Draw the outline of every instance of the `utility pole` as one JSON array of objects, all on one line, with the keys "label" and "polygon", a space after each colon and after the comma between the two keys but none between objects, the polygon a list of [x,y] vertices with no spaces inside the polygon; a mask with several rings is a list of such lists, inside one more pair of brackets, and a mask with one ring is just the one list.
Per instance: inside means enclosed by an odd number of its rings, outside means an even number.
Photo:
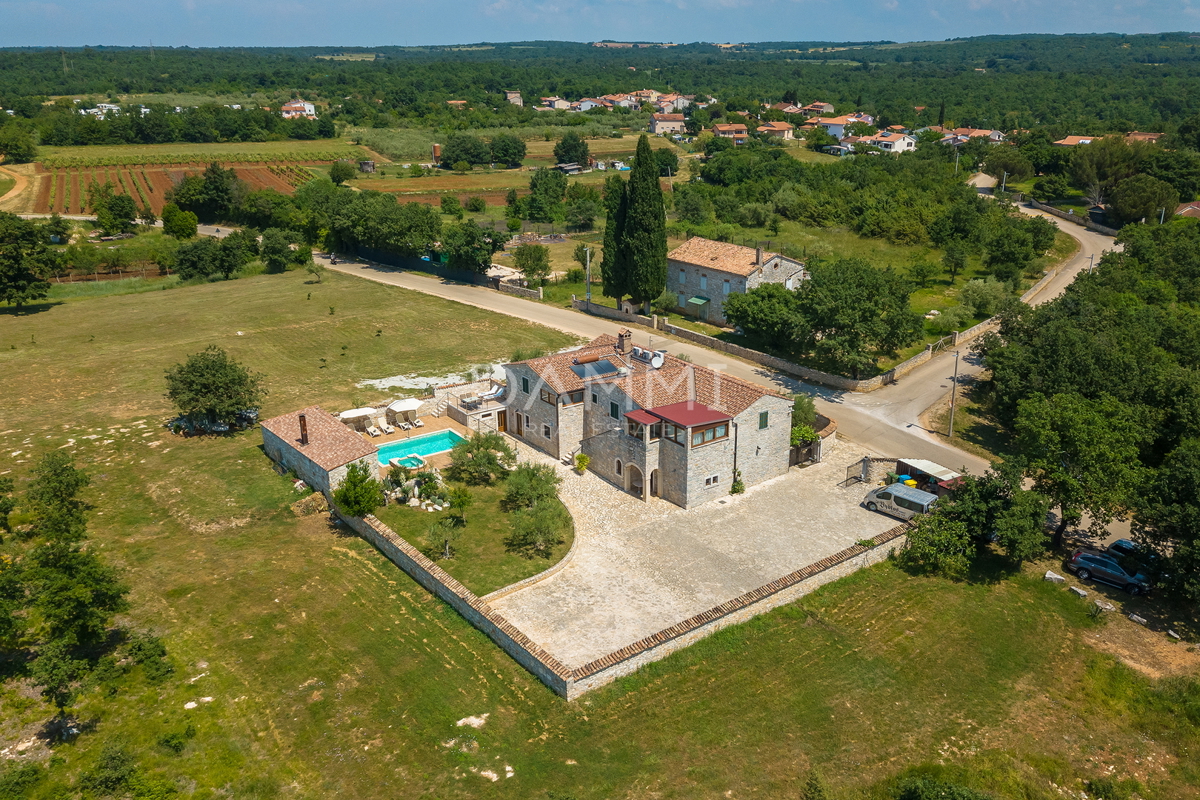
[{"label": "utility pole", "polygon": [[590,314],[591,296],[592,289],[590,271],[590,261],[591,247],[585,247],[586,277],[586,301],[588,310]]},{"label": "utility pole", "polygon": [[955,169],[955,173],[958,174],[959,170],[959,159],[961,154],[956,148]]},{"label": "utility pole", "polygon": [[1088,271],[1090,275],[1093,272],[1094,264],[1094,253],[1089,254],[1089,269]]},{"label": "utility pole", "polygon": [[1160,216],[1160,225],[1164,224],[1165,220],[1165,209],[1164,207],[1161,211]]},{"label": "utility pole", "polygon": [[955,355],[955,363],[954,376],[952,384],[952,395],[950,407],[949,429],[948,438],[953,439],[955,407],[956,407],[956,397],[959,357],[960,351],[956,350]]},{"label": "utility pole", "polygon": [[1007,171],[1003,172],[1001,190],[1002,194],[1005,190],[1006,184]]}]

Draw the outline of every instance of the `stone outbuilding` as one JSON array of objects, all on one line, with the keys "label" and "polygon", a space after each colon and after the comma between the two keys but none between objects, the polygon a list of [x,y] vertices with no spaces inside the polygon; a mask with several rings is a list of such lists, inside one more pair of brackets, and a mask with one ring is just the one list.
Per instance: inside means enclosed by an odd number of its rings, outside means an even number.
[{"label": "stone outbuilding", "polygon": [[351,464],[361,462],[367,464],[373,476],[378,473],[377,448],[333,415],[316,406],[266,420],[261,423],[264,451],[274,461],[294,473],[315,490],[329,495],[341,484]]},{"label": "stone outbuilding", "polygon": [[712,324],[724,326],[727,322],[724,312],[724,301],[730,294],[743,293],[765,283],[779,283],[792,290],[809,277],[803,263],[778,253],[764,252],[761,247],[755,248],[694,237],[668,254],[668,271],[667,290],[677,295],[679,312]]},{"label": "stone outbuilding", "polygon": [[603,335],[577,350],[505,365],[509,389],[506,397],[508,433],[564,461],[581,452],[590,457],[589,469],[638,498],[661,497],[687,509],[729,494],[738,474],[747,488],[785,473],[789,467],[792,400],[751,383],[672,357],[665,351],[651,351],[631,346],[631,334],[623,330],[618,337]]}]

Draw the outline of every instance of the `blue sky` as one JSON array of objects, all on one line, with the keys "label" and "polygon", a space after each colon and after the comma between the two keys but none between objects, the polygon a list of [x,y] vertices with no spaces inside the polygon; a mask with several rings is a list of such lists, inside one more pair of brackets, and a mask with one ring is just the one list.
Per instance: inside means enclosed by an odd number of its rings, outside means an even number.
[{"label": "blue sky", "polygon": [[1200,29],[1200,0],[985,0],[359,0],[349,3],[303,0],[0,0],[0,46],[74,46],[91,44],[175,46],[406,45],[547,39],[586,41],[601,39],[633,39],[657,41],[874,40],[918,41],[987,34],[1094,32],[1140,33]]}]

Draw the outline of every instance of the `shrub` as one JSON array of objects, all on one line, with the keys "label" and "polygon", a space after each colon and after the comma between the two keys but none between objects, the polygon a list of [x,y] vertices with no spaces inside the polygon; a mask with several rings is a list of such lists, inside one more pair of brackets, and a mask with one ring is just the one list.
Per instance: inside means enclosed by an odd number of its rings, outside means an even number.
[{"label": "shrub", "polygon": [[522,222],[519,218],[511,217],[506,222],[507,230],[511,232],[517,232],[521,230],[522,226]]},{"label": "shrub", "polygon": [[526,462],[519,465],[507,478],[505,495],[501,506],[510,511],[531,507],[542,501],[555,498],[557,494],[557,489],[561,481],[553,466],[546,464],[535,464]]},{"label": "shrub", "polygon": [[[935,513],[915,518],[915,527],[910,530],[906,544],[899,554],[898,561],[904,566],[918,571],[941,574],[950,577],[961,577],[965,575],[970,565],[973,544],[966,524]],[[920,798],[925,795],[913,795]]]},{"label": "shrub", "polygon": [[507,551],[529,558],[537,557],[550,558],[554,547],[564,542],[566,533],[571,523],[569,514],[561,504],[555,501],[545,500],[529,508],[522,509],[514,513],[511,534],[504,541]]},{"label": "shrub", "polygon": [[817,415],[814,402],[811,396],[803,394],[798,394],[794,397],[791,422],[793,427],[802,425],[809,426],[813,425],[816,421]]},{"label": "shrub", "polygon": [[574,462],[575,469],[581,472],[586,471],[589,465],[591,460],[589,456],[581,452],[575,455]]},{"label": "shrub", "polygon": [[386,503],[381,483],[371,475],[371,469],[363,462],[355,462],[349,468],[345,478],[334,494],[334,498],[341,510],[354,517],[363,517],[374,512],[378,508]]},{"label": "shrub", "polygon": [[466,205],[467,211],[474,213],[481,213],[486,211],[487,207],[486,198],[479,196],[475,196],[468,198]]},{"label": "shrub", "polygon": [[440,203],[440,209],[443,214],[454,216],[461,218],[463,214],[463,210],[460,202],[458,198],[450,195],[446,195],[441,198]]},{"label": "shrub", "polygon": [[96,764],[80,777],[79,785],[85,792],[101,796],[116,795],[126,788],[136,772],[136,764],[132,755],[120,746],[111,743],[105,745]]},{"label": "shrub", "polygon": [[678,305],[678,296],[674,293],[670,291],[664,291],[661,295],[652,302],[653,309],[661,314],[665,314],[675,309]]},{"label": "shrub", "polygon": [[806,445],[818,439],[819,438],[815,431],[810,425],[803,424],[791,428],[790,440],[791,446],[797,446]]},{"label": "shrub", "polygon": [[456,173],[463,174],[472,170],[472,168],[470,163],[466,161],[460,161],[453,164],[452,168]]},{"label": "shrub", "polygon": [[516,462],[516,453],[500,434],[495,432],[476,432],[471,438],[457,443],[451,451],[451,464],[446,471],[447,475],[453,479],[474,485],[488,485],[508,475],[509,471]]},{"label": "shrub", "polygon": [[945,310],[933,319],[931,325],[935,331],[945,335],[957,330],[961,331],[970,326],[974,318],[973,309],[963,305],[958,305]]},{"label": "shrub", "polygon": [[565,274],[565,281],[569,283],[583,283],[586,279],[586,274],[584,269],[576,267],[568,269]]},{"label": "shrub", "polygon": [[965,283],[960,292],[960,299],[963,305],[969,308],[976,317],[988,317],[1001,310],[1010,300],[1011,296],[1006,286],[990,276],[984,279],[975,279]]}]

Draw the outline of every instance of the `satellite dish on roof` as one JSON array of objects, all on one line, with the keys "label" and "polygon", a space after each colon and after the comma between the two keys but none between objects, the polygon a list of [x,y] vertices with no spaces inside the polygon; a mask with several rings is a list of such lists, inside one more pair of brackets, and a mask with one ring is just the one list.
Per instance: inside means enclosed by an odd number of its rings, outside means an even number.
[{"label": "satellite dish on roof", "polygon": [[665,351],[657,351],[650,356],[649,363],[654,369],[658,369],[662,367],[665,361]]}]

